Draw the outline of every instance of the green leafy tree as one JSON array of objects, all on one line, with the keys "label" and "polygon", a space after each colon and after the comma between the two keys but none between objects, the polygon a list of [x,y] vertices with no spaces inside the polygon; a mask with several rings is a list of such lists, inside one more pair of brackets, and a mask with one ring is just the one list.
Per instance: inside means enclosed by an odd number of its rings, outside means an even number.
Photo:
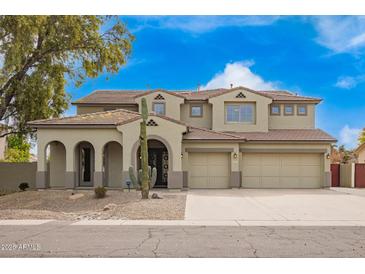
[{"label": "green leafy tree", "polygon": [[14,134],[16,135],[11,135],[7,137],[7,141],[8,145],[5,154],[5,161],[10,162],[29,162],[30,158],[30,145],[24,137],[25,136],[18,134]]},{"label": "green leafy tree", "polygon": [[26,123],[31,120],[58,117],[68,107],[69,97],[64,89],[68,80],[79,87],[87,77],[96,77],[101,73],[116,73],[126,62],[131,50],[133,38],[124,25],[117,17],[111,16],[0,16],[0,123],[11,125],[12,130],[2,134],[2,136],[16,132],[23,134],[31,132]]},{"label": "green leafy tree", "polygon": [[360,145],[364,143],[365,143],[365,128],[363,129],[362,130],[359,135],[358,139],[359,145]]}]

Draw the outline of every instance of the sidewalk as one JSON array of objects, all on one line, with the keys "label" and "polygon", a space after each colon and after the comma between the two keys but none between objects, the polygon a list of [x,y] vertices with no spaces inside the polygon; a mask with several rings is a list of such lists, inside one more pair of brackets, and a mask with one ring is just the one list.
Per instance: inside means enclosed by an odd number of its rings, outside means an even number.
[{"label": "sidewalk", "polygon": [[60,224],[74,226],[153,226],[208,226],[225,226],[234,227],[257,226],[267,227],[272,226],[332,226],[365,227],[365,220],[325,220],[321,221],[315,220],[278,220],[276,221],[272,220],[268,221],[262,220],[83,220],[74,222],[70,221],[42,220],[0,220],[0,226],[24,226],[47,225],[56,225]]}]

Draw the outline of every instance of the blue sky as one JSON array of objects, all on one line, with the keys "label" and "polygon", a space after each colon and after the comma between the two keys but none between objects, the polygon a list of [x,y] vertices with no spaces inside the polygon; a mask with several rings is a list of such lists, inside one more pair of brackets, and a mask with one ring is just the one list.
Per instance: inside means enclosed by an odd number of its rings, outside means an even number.
[{"label": "blue sky", "polygon": [[[123,16],[119,17],[136,37],[133,47],[133,52],[127,65],[116,75],[102,75],[95,79],[88,79],[80,89],[69,85],[67,89],[71,94],[73,100],[82,97],[96,89],[139,89],[154,88],[177,89],[195,89],[199,84],[204,88],[229,87],[230,82],[235,86],[241,85],[256,89],[284,89],[303,95],[320,97],[325,100],[317,107],[316,125],[336,137],[340,143],[352,149],[356,144],[356,140],[359,130],[365,126],[365,17],[347,16],[334,17],[292,16],[277,17],[265,16]],[[76,110],[72,107],[66,114],[74,114]]]}]

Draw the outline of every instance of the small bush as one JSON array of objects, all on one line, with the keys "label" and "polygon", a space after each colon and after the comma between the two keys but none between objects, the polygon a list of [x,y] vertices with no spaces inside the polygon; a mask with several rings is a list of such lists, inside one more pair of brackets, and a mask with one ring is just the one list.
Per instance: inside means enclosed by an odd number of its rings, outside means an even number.
[{"label": "small bush", "polygon": [[105,187],[97,187],[94,189],[95,195],[95,197],[99,199],[100,198],[104,198],[106,194],[107,190]]},{"label": "small bush", "polygon": [[18,188],[22,191],[25,191],[28,187],[29,189],[29,184],[25,182],[23,182],[19,184]]}]

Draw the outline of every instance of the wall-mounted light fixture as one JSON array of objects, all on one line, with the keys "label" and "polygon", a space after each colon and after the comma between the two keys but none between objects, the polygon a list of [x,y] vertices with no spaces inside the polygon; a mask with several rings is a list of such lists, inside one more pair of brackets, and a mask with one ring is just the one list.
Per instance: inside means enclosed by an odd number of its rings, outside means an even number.
[{"label": "wall-mounted light fixture", "polygon": [[183,153],[181,153],[181,158],[183,158]]},{"label": "wall-mounted light fixture", "polygon": [[326,155],[326,159],[330,160],[328,159],[330,159],[330,154],[328,152]]},{"label": "wall-mounted light fixture", "polygon": [[238,155],[237,153],[233,153],[233,158],[236,159],[237,159]]}]

